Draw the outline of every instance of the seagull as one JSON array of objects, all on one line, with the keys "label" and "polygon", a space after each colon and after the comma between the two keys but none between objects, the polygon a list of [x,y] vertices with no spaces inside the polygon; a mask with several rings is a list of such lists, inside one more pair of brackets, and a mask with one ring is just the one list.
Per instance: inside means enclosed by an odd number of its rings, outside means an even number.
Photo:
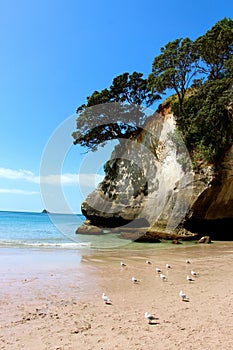
[{"label": "seagull", "polygon": [[144,315],[147,320],[148,318],[148,324],[152,324],[152,321],[158,319],[156,317],[151,314],[147,312],[146,311]]},{"label": "seagull", "polygon": [[185,262],[188,264],[192,263],[190,261],[190,260],[187,259]]},{"label": "seagull", "polygon": [[192,270],[191,273],[192,276],[197,276],[198,275],[197,272],[196,272]]},{"label": "seagull", "polygon": [[166,264],[166,268],[169,269],[172,267],[168,264]]},{"label": "seagull", "polygon": [[132,277],[132,282],[134,283],[138,283],[140,281],[134,277]]},{"label": "seagull", "polygon": [[102,298],[106,305],[107,304],[111,304],[112,302],[111,301],[107,296],[107,294],[106,296],[104,292],[102,295]]},{"label": "seagull", "polygon": [[124,262],[121,262],[121,265],[122,267],[127,266]]},{"label": "seagull", "polygon": [[188,301],[188,298],[186,294],[181,290],[179,294],[180,297],[182,301]]},{"label": "seagull", "polygon": [[167,277],[163,274],[161,272],[160,277],[163,281],[167,281]]},{"label": "seagull", "polygon": [[147,260],[146,259],[146,264],[152,264],[151,261]]},{"label": "seagull", "polygon": [[190,277],[190,276],[186,275],[188,276],[186,278],[188,282],[191,282],[195,280]]},{"label": "seagull", "polygon": [[160,268],[156,267],[156,271],[157,273],[161,273],[162,272]]}]

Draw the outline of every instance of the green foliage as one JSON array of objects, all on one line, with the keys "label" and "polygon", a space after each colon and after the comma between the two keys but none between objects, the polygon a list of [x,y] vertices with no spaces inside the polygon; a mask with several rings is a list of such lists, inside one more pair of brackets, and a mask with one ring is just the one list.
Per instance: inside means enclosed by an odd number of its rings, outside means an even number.
[{"label": "green foliage", "polygon": [[179,130],[182,132],[185,142],[194,162],[197,160],[212,163],[217,165],[219,160],[227,149],[232,145],[233,119],[232,111],[233,109],[233,60],[232,56],[233,50],[233,21],[225,18],[218,22],[205,34],[197,39],[194,43],[192,49],[198,59],[197,69],[202,75],[198,80],[194,80],[189,94],[187,94],[183,101],[182,111],[178,101],[172,101],[172,110],[176,118]]},{"label": "green foliage", "polygon": [[[108,140],[127,138],[137,138],[146,119],[143,107],[147,107],[160,98],[159,94],[163,94],[169,91],[176,91],[167,101],[171,103],[173,112],[176,118],[179,131],[183,136],[187,147],[193,160],[202,160],[206,162],[217,164],[224,153],[232,144],[233,118],[233,20],[226,18],[218,22],[209,30],[193,42],[188,38],[177,39],[167,44],[162,48],[159,56],[155,57],[152,66],[152,70],[147,79],[143,79],[142,73],[135,72],[131,74],[124,73],[114,78],[109,89],[105,88],[101,91],[95,91],[88,97],[86,103],[78,107],[77,129],[73,134],[75,144],[79,144],[92,150],[96,150],[99,145],[103,146]],[[187,166],[183,160],[183,152],[180,152],[180,161],[183,167]]]},{"label": "green foliage", "polygon": [[107,141],[115,139],[135,137],[141,130],[141,126],[145,123],[146,115],[143,111],[143,106],[147,107],[152,104],[155,100],[161,97],[157,94],[152,94],[147,84],[147,80],[142,78],[142,73],[135,72],[131,74],[124,73],[114,78],[109,89],[106,88],[100,92],[94,91],[91,96],[87,97],[87,103],[80,106],[77,109],[78,116],[77,121],[77,129],[72,135],[74,139],[74,143],[95,151],[99,145],[104,146]]},{"label": "green foliage", "polygon": [[152,66],[152,72],[148,78],[149,85],[152,91],[157,91],[160,93],[164,93],[168,89],[174,89],[178,97],[180,110],[181,109],[183,102],[187,89],[191,85],[192,80],[196,73],[196,57],[192,50],[193,44],[189,37],[184,39],[177,39],[173,41],[166,44],[164,48],[161,48],[161,54],[154,59]]},{"label": "green foliage", "polygon": [[74,144],[79,144],[95,152],[99,146],[103,147],[109,140],[134,138],[142,129],[138,126],[144,124],[146,116],[141,109],[140,106],[125,104],[120,104],[116,102],[111,102],[113,103],[101,104],[86,108],[80,113],[77,119],[77,130],[72,135],[74,139]]},{"label": "green foliage", "polygon": [[199,62],[198,67],[200,72],[208,75],[208,79],[218,79],[223,76],[224,66],[226,62],[232,57],[233,51],[233,20],[225,18],[218,22],[209,30],[202,36],[197,39],[194,44],[194,50],[196,50],[196,53],[199,58]]},{"label": "green foliage", "polygon": [[[233,99],[232,88],[232,82],[229,76],[215,81],[211,80],[207,82],[184,102],[182,114],[177,114],[177,121],[179,130],[181,130],[187,147],[191,154],[193,159],[198,158],[206,162],[217,164],[223,153],[227,149],[232,145],[233,117],[232,112],[229,108],[230,104]],[[173,112],[177,112],[177,105],[175,103],[172,107]]]}]

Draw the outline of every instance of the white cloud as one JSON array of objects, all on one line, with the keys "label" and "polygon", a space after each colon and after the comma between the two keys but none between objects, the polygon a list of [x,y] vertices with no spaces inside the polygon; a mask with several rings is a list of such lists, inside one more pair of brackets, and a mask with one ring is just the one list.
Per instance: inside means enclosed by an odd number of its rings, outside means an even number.
[{"label": "white cloud", "polygon": [[11,194],[26,195],[36,195],[40,193],[35,191],[31,191],[16,189],[6,189],[0,188],[0,193],[7,194]]},{"label": "white cloud", "polygon": [[0,178],[10,179],[15,180],[24,180],[28,181],[35,182],[35,178],[34,174],[30,171],[21,169],[17,171],[18,170],[14,170],[6,168],[0,168]]},{"label": "white cloud", "polygon": [[103,180],[103,176],[96,174],[75,174],[71,173],[59,174],[54,174],[39,176],[36,175],[32,172],[24,169],[16,170],[5,168],[0,168],[0,178],[12,180],[22,180],[27,182],[39,184],[40,183],[52,185],[78,185],[87,187],[91,187],[96,186],[99,182]]}]

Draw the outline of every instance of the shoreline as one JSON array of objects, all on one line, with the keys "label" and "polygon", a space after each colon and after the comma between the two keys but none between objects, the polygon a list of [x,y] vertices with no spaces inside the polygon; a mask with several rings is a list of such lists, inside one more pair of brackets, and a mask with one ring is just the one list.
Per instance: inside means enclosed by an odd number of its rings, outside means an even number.
[{"label": "shoreline", "polygon": [[[233,284],[232,280],[233,242],[215,242],[207,245],[201,244],[172,246],[166,249],[131,249],[83,251],[32,250],[24,252],[18,249],[18,254],[8,251],[1,255],[0,273],[1,277],[0,349],[9,350],[47,350],[51,349],[68,350],[107,350],[111,349],[122,350],[127,348],[135,350],[154,349],[162,350],[167,349],[231,349],[233,340],[231,329],[233,322]],[[154,325],[149,325],[144,316],[145,311],[155,314],[157,319]],[[186,282],[186,276],[192,268],[199,273],[192,283]],[[112,305],[105,305],[101,297],[103,291],[112,299]],[[179,297],[179,290],[184,290],[189,298],[189,302],[182,302]],[[164,283],[155,271],[155,267],[160,267],[167,278]],[[131,280],[132,275],[141,281],[135,285]],[[166,262],[171,265],[171,269],[165,269]],[[186,259],[190,260],[191,264],[185,264]],[[125,268],[120,265],[121,261],[125,263]],[[150,260],[152,264],[146,264],[146,260]]]}]

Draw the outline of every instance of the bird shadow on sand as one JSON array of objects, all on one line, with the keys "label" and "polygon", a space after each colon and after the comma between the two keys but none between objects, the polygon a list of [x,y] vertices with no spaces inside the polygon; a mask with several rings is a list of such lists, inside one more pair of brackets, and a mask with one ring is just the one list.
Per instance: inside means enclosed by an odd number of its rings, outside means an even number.
[{"label": "bird shadow on sand", "polygon": [[148,323],[149,326],[155,326],[160,324],[160,322],[156,321],[158,319],[155,320]]}]

